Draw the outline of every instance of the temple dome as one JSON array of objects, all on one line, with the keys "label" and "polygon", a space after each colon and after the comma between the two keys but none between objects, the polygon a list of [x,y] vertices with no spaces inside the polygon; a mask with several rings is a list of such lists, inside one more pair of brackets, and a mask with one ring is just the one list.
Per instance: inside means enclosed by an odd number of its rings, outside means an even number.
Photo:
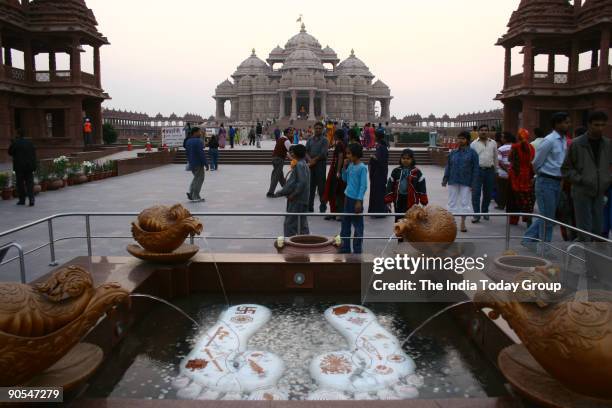
[{"label": "temple dome", "polygon": [[354,50],[352,50],[350,57],[345,60],[338,65],[337,71],[342,74],[351,76],[355,76],[374,77],[364,62],[355,56]]},{"label": "temple dome", "polygon": [[560,27],[572,27],[574,24],[574,7],[566,0],[521,0],[518,9],[512,15],[508,25],[510,35],[523,31],[528,30],[532,31],[540,29],[544,31],[547,30],[554,30]]},{"label": "temple dome", "polygon": [[230,92],[232,92],[234,89],[234,84],[233,84],[228,80],[226,78],[226,80],[219,84],[216,89],[217,93]]},{"label": "temple dome", "polygon": [[270,72],[270,66],[265,62],[256,56],[255,49],[252,50],[252,55],[240,64],[237,69],[233,76],[238,76],[251,75],[255,76],[259,74],[266,74]]},{"label": "temple dome", "polygon": [[297,69],[301,68],[312,69],[325,69],[322,64],[320,59],[313,51],[306,49],[298,49],[291,53],[289,57],[286,60],[282,68],[283,70],[288,69]]},{"label": "temple dome", "polygon": [[593,25],[603,20],[607,22],[612,21],[612,3],[607,0],[587,0],[580,9],[578,22],[580,25],[587,26]]},{"label": "temple dome", "polygon": [[285,52],[285,50],[281,47],[278,45],[270,52],[270,56],[282,56]]},{"label": "temple dome", "polygon": [[301,31],[290,39],[286,44],[285,47],[286,50],[291,50],[299,48],[308,48],[317,50],[321,50],[321,46],[318,40],[314,37],[306,32],[305,26],[306,25],[302,24]]}]

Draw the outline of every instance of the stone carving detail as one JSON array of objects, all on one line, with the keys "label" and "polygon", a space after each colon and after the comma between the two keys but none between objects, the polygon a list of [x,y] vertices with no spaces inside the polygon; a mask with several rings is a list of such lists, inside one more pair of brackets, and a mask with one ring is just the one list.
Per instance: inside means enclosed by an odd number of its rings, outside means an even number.
[{"label": "stone carving detail", "polygon": [[138,217],[137,222],[132,223],[132,233],[136,241],[146,250],[153,253],[171,253],[180,247],[188,236],[193,236],[202,232],[203,226],[199,219],[192,216],[189,211],[179,204],[170,207],[164,206],[157,206],[144,210]]},{"label": "stone carving detail", "polygon": [[429,205],[425,207],[414,206],[406,213],[405,218],[395,224],[395,233],[397,237],[402,237],[416,247],[424,246],[429,248],[429,244],[443,250],[455,241],[457,234],[457,227],[453,215],[445,209],[439,206],[433,205]]},{"label": "stone carving detail", "polygon": [[70,351],[110,308],[128,299],[128,292],[115,283],[108,283],[94,289],[92,278],[86,270],[77,266],[70,266],[54,273],[45,283],[35,286],[13,283],[0,283],[0,386],[22,385],[54,364]]},{"label": "stone carving detail", "polygon": [[[602,291],[580,292],[569,295],[558,295],[548,292],[536,293],[518,289],[518,293],[489,291],[477,293],[474,302],[480,308],[491,308],[490,317],[496,319],[501,316],[506,320],[538,363],[552,376],[568,388],[581,394],[597,398],[612,399],[612,390],[609,385],[612,374],[612,293]],[[529,280],[537,282],[549,282],[554,279],[542,270],[521,273],[515,278],[515,282]]]}]

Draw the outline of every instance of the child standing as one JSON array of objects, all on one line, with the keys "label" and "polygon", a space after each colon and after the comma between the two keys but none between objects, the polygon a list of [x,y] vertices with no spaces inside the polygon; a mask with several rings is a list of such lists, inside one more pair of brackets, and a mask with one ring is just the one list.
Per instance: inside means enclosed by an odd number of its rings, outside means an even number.
[{"label": "child standing", "polygon": [[[394,212],[404,214],[414,205],[421,205],[425,206],[429,203],[426,188],[426,180],[421,170],[416,167],[416,161],[414,157],[414,152],[410,149],[404,149],[400,159],[400,165],[393,170],[390,177],[387,182],[387,194],[384,201],[388,204],[393,203],[394,207]],[[404,217],[396,216],[396,221]]]},{"label": "child standing", "polygon": [[353,249],[353,253],[358,254],[362,254],[362,247],[364,228],[364,221],[361,215],[363,212],[363,200],[367,187],[368,173],[367,166],[360,161],[363,155],[363,150],[362,146],[355,144],[349,144],[347,151],[347,158],[342,173],[342,179],[347,185],[345,192],[345,205],[344,212],[357,214],[353,216],[344,216],[342,220],[341,235],[343,237],[340,253],[351,253],[351,229],[354,228]]},{"label": "child standing", "polygon": [[[306,149],[304,145],[298,144],[290,147],[290,154],[295,163],[286,184],[280,191],[275,194],[275,197],[287,196],[287,205],[286,210],[288,214],[285,218],[284,227],[284,237],[290,237],[300,235],[309,235],[308,221],[306,216],[289,215],[291,213],[304,213],[308,212],[309,199],[310,193],[310,170],[305,160],[306,154]],[[300,222],[298,222],[298,217],[301,217]],[[300,228],[298,229],[298,223]]]}]

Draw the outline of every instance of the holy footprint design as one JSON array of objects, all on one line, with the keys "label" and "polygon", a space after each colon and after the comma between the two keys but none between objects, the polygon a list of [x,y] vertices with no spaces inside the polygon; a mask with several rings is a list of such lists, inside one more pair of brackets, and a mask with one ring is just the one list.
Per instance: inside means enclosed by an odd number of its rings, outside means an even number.
[{"label": "holy footprint design", "polygon": [[191,352],[180,364],[180,374],[173,382],[174,387],[178,389],[177,396],[184,399],[217,399],[225,392],[225,397],[249,394],[252,399],[283,399],[284,394],[275,387],[285,368],[282,359],[276,355],[269,352],[246,350],[248,339],[264,326],[271,319],[271,313],[268,308],[258,305],[239,305],[231,307],[222,313],[217,323],[200,338]]},{"label": "holy footprint design", "polygon": [[376,393],[378,398],[387,399],[387,394],[402,398],[414,398],[418,396],[418,389],[404,384],[400,380],[415,373],[415,365],[412,359],[403,352],[399,341],[379,324],[374,313],[365,307],[353,305],[339,305],[327,309],[325,313],[326,320],[345,337],[351,350],[325,353],[314,358],[310,365],[311,376],[317,383],[320,389],[310,394],[309,399],[331,399],[324,396],[332,390],[353,394]]}]

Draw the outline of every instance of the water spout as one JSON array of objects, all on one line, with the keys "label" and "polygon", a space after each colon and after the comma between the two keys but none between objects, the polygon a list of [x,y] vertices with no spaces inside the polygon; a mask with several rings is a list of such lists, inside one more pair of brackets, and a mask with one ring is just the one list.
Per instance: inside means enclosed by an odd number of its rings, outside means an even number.
[{"label": "water spout", "polygon": [[154,296],[146,294],[130,294],[129,297],[138,298],[147,298],[158,302],[166,305],[170,307],[181,314],[188,319],[199,329],[201,328],[200,324],[190,316],[184,311],[178,307],[171,303],[161,298]]},{"label": "water spout", "polygon": [[208,252],[211,256],[213,260],[213,262],[218,278],[227,307],[229,308],[230,306],[230,302],[227,294],[225,288],[223,280],[218,266],[214,257],[214,254],[210,245],[206,237],[202,236],[202,238],[206,246],[206,248]]},{"label": "water spout", "polygon": [[439,311],[427,319],[420,325],[412,331],[404,341],[401,346],[403,348],[406,343],[409,342],[412,337],[420,330],[433,320],[444,313],[453,309],[457,307],[468,303],[472,303],[472,300],[467,300],[449,306]]},{"label": "water spout", "polygon": [[[386,252],[389,246],[393,240],[397,239],[396,235],[394,233],[388,240],[381,253],[380,257],[382,258]],[[367,287],[368,291],[365,293],[360,306],[364,306],[366,302],[368,292],[374,278],[374,274],[371,275],[370,282],[369,282]]]}]

